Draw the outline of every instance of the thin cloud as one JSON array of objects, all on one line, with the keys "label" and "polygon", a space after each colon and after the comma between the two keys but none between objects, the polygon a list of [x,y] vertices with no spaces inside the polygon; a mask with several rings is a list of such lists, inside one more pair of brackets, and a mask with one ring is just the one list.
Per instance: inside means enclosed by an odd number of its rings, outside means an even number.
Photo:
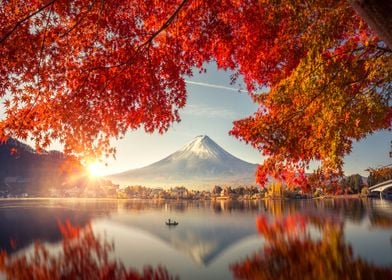
[{"label": "thin cloud", "polygon": [[185,80],[185,83],[193,85],[203,86],[205,87],[221,89],[232,91],[248,93],[248,91],[231,87],[224,86],[215,84],[206,83],[202,82],[198,82],[187,80]]},{"label": "thin cloud", "polygon": [[204,105],[189,105],[184,108],[183,114],[185,114],[199,117],[218,118],[233,120],[241,117],[240,115],[230,110],[221,108],[212,107]]}]

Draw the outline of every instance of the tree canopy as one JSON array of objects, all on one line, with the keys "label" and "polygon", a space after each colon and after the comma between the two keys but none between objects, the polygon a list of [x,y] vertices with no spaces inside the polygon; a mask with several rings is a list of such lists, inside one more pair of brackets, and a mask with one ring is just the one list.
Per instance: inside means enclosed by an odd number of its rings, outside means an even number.
[{"label": "tree canopy", "polygon": [[[311,160],[321,160],[323,173],[329,175],[342,173],[343,156],[351,151],[353,140],[358,140],[379,129],[391,127],[391,110],[390,103],[392,66],[391,53],[386,47],[356,15],[346,1],[316,1],[309,7],[296,3],[287,8],[277,4],[269,10],[278,10],[278,16],[288,10],[292,12],[279,21],[284,25],[275,37],[284,39],[278,43],[280,57],[273,61],[272,66],[266,66],[267,71],[257,80],[270,88],[268,94],[255,95],[253,99],[260,104],[258,112],[246,119],[235,122],[233,134],[256,147],[268,157],[258,170],[258,180],[262,183],[266,181],[269,175],[298,184],[305,181],[303,173]],[[270,52],[262,49],[258,53],[271,58]],[[284,54],[284,50],[289,50],[288,54]]]},{"label": "tree canopy", "polygon": [[260,167],[258,173],[258,183],[265,183],[268,175],[298,183],[304,182],[303,172],[311,160],[322,160],[325,173],[340,173],[344,155],[350,152],[352,142],[380,129],[390,128],[392,114],[390,105],[392,66],[392,52],[369,28],[346,1],[333,0],[319,1],[230,0],[212,1],[170,0],[166,1],[104,0],[85,1],[81,0],[25,0],[0,2],[0,95],[4,117],[0,122],[0,139],[12,136],[22,139],[32,138],[38,148],[45,148],[55,139],[63,143],[66,152],[93,156],[115,153],[109,142],[112,137],[120,137],[128,131],[142,127],[148,132],[165,132],[172,123],[180,120],[179,111],[186,103],[185,77],[191,76],[194,68],[202,69],[203,62],[215,61],[219,68],[233,70],[233,80],[242,75],[252,98],[259,104],[259,109],[253,116],[235,122],[231,134],[251,144],[268,157]]}]

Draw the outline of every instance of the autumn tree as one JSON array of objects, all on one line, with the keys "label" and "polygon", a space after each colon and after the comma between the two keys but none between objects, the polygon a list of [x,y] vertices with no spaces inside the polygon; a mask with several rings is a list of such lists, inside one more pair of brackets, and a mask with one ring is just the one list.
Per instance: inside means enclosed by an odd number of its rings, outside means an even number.
[{"label": "autumn tree", "polygon": [[392,179],[392,167],[390,166],[385,166],[380,168],[374,169],[369,168],[369,175],[367,181],[369,186],[372,186],[385,181],[390,180]]},{"label": "autumn tree", "polygon": [[127,131],[142,127],[148,132],[156,131],[165,132],[172,123],[180,120],[179,111],[186,103],[185,79],[195,68],[203,71],[202,64],[214,60],[220,69],[230,69],[233,73],[233,80],[242,75],[252,98],[259,104],[259,110],[251,117],[235,122],[231,134],[251,144],[268,157],[258,170],[258,182],[264,184],[269,176],[288,181],[289,185],[305,185],[304,170],[312,159],[321,160],[326,174],[340,173],[343,162],[342,157],[350,151],[352,142],[380,129],[389,128],[391,124],[390,100],[392,67],[390,50],[355,12],[348,1],[333,0],[319,1],[228,0],[214,1],[171,0],[165,1],[105,0],[99,1],[67,0],[21,0],[0,2],[0,94],[4,116],[0,121],[0,138],[15,137],[34,140],[38,148],[46,148],[55,138],[63,144],[66,152],[78,155],[97,156],[116,152],[110,145],[110,138],[123,136]]},{"label": "autumn tree", "polygon": [[[250,143],[268,157],[259,168],[257,174],[259,183],[265,184],[269,175],[282,180],[290,179],[303,187],[307,186],[304,171],[312,160],[318,160],[322,162],[321,170],[326,180],[332,181],[335,176],[342,175],[343,157],[351,151],[352,142],[363,138],[377,130],[391,128],[391,99],[392,53],[354,12],[346,1],[315,1],[304,3],[294,2],[285,4],[269,1],[264,15],[270,17],[264,29],[268,36],[259,36],[267,39],[260,44],[266,44],[255,52],[252,67],[257,67],[257,76],[252,77],[259,83],[270,88],[266,94],[254,94],[254,100],[260,105],[258,111],[253,116],[236,122],[232,134]],[[270,30],[278,26],[274,33]]]},{"label": "autumn tree", "polygon": [[356,193],[360,193],[362,188],[363,188],[364,184],[362,180],[362,176],[359,174],[354,174],[342,179],[342,186],[344,187],[346,191],[348,191]]}]

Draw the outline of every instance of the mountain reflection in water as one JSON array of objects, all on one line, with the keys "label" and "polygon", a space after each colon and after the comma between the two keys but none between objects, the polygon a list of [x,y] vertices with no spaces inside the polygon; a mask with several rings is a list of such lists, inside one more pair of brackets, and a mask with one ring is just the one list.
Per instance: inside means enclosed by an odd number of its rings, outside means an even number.
[{"label": "mountain reflection in water", "polygon": [[[52,271],[50,279],[69,277],[70,272],[92,279],[114,278],[121,279],[149,279],[151,275],[159,279],[167,279],[177,275],[183,279],[392,279],[392,205],[389,201],[353,199],[280,201],[221,201],[217,202],[205,201],[189,202],[175,201],[81,200],[52,200],[0,201],[0,216],[6,226],[0,229],[0,246],[3,251],[0,264],[0,270],[12,280],[31,272],[35,264],[39,264],[37,271]],[[177,220],[181,223],[175,228],[167,227],[163,222],[169,218]],[[77,233],[69,236],[72,228]],[[36,278],[45,278],[40,273]],[[71,244],[78,245],[71,250]],[[86,262],[79,260],[82,255]]]}]

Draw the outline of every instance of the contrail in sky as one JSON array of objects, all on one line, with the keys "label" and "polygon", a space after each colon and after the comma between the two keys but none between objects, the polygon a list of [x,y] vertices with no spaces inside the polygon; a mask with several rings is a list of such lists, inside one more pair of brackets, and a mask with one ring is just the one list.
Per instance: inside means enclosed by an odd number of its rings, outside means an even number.
[{"label": "contrail in sky", "polygon": [[228,90],[232,91],[248,93],[248,91],[247,90],[243,90],[231,87],[228,87],[220,85],[205,83],[201,82],[197,82],[193,81],[185,80],[186,83],[189,84],[195,85],[208,87],[213,88]]}]

